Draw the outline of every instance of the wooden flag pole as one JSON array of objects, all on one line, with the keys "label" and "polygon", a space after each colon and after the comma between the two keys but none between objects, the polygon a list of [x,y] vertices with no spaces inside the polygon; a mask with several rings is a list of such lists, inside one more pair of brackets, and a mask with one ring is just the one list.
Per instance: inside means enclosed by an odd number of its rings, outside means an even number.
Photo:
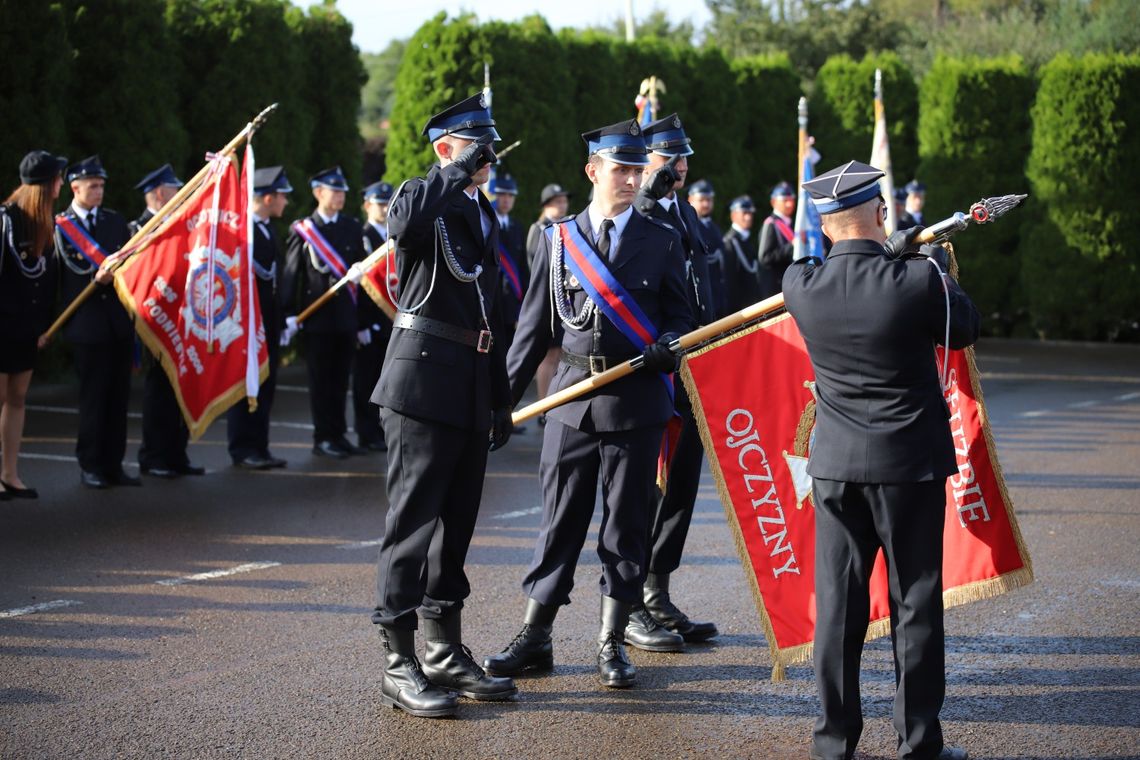
[{"label": "wooden flag pole", "polygon": [[[302,323],[310,317],[318,310],[326,304],[344,287],[353,282],[351,276],[346,274],[302,311],[297,316],[296,320],[298,324]],[[362,272],[366,272],[370,269],[387,253],[391,250],[393,240],[389,239],[381,247],[359,262],[359,267]]]},{"label": "wooden flag pole", "polygon": [[[201,186],[209,171],[210,163],[207,163],[145,224],[136,232],[120,250],[126,254],[120,259],[116,259],[110,266],[112,272],[117,271],[133,256],[148,247],[146,238],[159,227]],[[93,280],[76,296],[44,334],[40,336],[38,344],[42,347],[71,318],[78,309],[96,290],[97,283]],[[249,123],[224,147],[219,155],[231,156],[253,132],[260,128],[268,117],[279,105],[275,103],[266,108]]]}]

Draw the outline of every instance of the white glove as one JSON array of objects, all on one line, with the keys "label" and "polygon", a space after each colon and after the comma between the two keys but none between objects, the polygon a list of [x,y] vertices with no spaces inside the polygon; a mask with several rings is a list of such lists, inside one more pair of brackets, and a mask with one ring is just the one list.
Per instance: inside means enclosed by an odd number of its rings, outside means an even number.
[{"label": "white glove", "polygon": [[346,277],[354,284],[358,284],[364,275],[364,270],[358,262],[351,265],[346,274]]},{"label": "white glove", "polygon": [[288,346],[301,328],[296,316],[290,316],[286,318],[286,327],[280,338],[280,345],[284,347]]},{"label": "white glove", "polygon": [[367,328],[357,332],[357,341],[360,346],[369,346],[372,340],[371,331]]}]

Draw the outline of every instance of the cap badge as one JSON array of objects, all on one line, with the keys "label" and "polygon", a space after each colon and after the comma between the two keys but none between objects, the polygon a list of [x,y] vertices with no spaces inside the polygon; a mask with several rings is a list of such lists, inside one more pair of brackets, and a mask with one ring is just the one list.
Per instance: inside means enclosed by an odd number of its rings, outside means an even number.
[{"label": "cap badge", "polygon": [[629,130],[629,134],[635,136],[640,134],[640,128],[635,120],[630,125]]}]

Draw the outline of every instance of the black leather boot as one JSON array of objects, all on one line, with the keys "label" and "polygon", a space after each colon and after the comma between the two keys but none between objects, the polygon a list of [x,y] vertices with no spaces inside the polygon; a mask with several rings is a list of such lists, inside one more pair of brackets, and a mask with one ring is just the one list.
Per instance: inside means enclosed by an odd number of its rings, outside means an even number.
[{"label": "black leather boot", "polygon": [[456,713],[458,702],[457,695],[432,685],[422,671],[414,649],[414,631],[380,626],[380,636],[386,652],[385,665],[382,682],[381,700],[384,704],[417,717],[449,717]]},{"label": "black leather boot", "polygon": [[636,669],[628,658],[623,643],[623,633],[628,625],[631,605],[611,597],[601,596],[601,624],[598,640],[597,668],[599,680],[604,686],[622,688],[634,685],[636,678]]},{"label": "black leather boot", "polygon": [[452,610],[439,620],[423,619],[423,626],[426,648],[422,671],[432,684],[442,688],[456,691],[462,696],[476,700],[493,701],[503,701],[512,699],[518,691],[512,678],[488,676],[474,660],[469,649],[462,644],[460,610]]},{"label": "black leather boot", "polygon": [[648,573],[643,589],[644,607],[657,623],[667,629],[682,636],[685,642],[704,642],[718,635],[718,629],[714,623],[693,621],[671,601],[669,591],[669,574]]},{"label": "black leather boot", "polygon": [[528,598],[523,627],[519,634],[499,653],[485,658],[483,665],[487,673],[498,676],[513,676],[520,675],[528,671],[548,671],[553,669],[553,655],[551,633],[558,607],[544,604]]},{"label": "black leather boot", "polygon": [[643,605],[635,605],[630,612],[629,621],[624,632],[625,643],[645,651],[656,652],[680,652],[684,650],[684,639],[680,634],[669,630],[658,624],[656,620],[651,616]]}]

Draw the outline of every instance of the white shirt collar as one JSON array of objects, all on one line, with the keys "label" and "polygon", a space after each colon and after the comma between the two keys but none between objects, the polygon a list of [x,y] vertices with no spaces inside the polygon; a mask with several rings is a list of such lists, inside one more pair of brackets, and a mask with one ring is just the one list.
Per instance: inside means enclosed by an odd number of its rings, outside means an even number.
[{"label": "white shirt collar", "polygon": [[383,238],[387,239],[388,234],[386,224],[381,223],[373,221],[370,221],[369,224],[380,233]]},{"label": "white shirt collar", "polygon": [[322,213],[318,209],[317,214],[324,224],[331,224],[336,222],[339,216],[339,212],[335,213],[331,217],[327,217]]},{"label": "white shirt collar", "polygon": [[791,217],[786,216],[781,213],[773,211],[773,215],[784,221],[786,223],[790,225],[793,223]]},{"label": "white shirt collar", "polygon": [[255,213],[251,212],[251,215],[255,222],[259,224],[264,224],[268,222],[267,218],[264,218]]},{"label": "white shirt collar", "polygon": [[506,228],[509,224],[509,216],[505,214],[496,213],[497,218],[501,227]]},{"label": "white shirt collar", "polygon": [[89,214],[96,211],[97,207],[95,207],[89,210],[83,209],[79,206],[77,202],[73,201],[71,207],[76,215],[85,223]]},{"label": "white shirt collar", "polygon": [[[614,223],[614,230],[611,236],[611,251],[615,240],[620,238],[633,213],[633,208],[631,204],[624,212],[611,219]],[[591,204],[588,211],[592,232],[595,240],[597,240],[603,220],[606,218]]]},{"label": "white shirt collar", "polygon": [[677,203],[676,196],[672,197],[665,197],[658,200],[658,202],[667,213],[672,213],[672,209],[673,205]]},{"label": "white shirt collar", "polygon": [[746,240],[750,237],[750,230],[746,230],[733,223],[731,228],[736,231],[740,237]]}]

